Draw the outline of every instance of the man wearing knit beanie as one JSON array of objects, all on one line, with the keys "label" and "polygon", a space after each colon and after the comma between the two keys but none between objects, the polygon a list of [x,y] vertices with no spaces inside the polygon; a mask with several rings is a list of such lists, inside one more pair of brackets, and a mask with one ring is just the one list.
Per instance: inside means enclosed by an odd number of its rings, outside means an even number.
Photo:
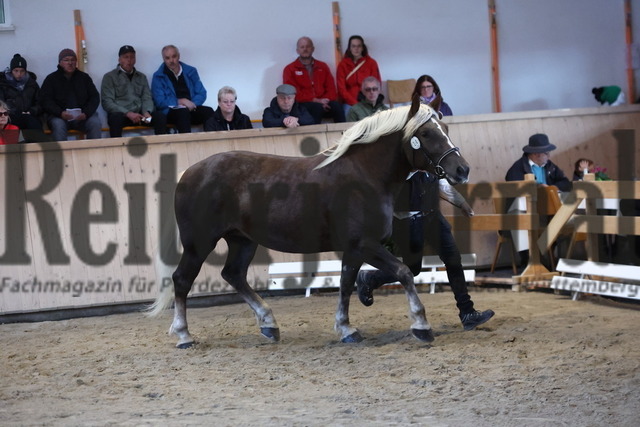
[{"label": "man wearing knit beanie", "polygon": [[97,139],[102,137],[102,123],[97,111],[100,101],[100,96],[90,76],[77,68],[77,57],[74,51],[70,49],[63,49],[58,56],[58,65],[57,70],[47,76],[42,85],[40,100],[42,108],[47,115],[47,121],[55,141],[66,141],[68,129],[75,129],[84,132],[88,139]]},{"label": "man wearing knit beanie", "polygon": [[10,70],[13,70],[17,68],[21,68],[25,70],[26,72],[27,67],[27,63],[25,59],[19,54],[15,54],[10,63]]},{"label": "man wearing knit beanie", "polygon": [[36,76],[34,73],[27,71],[27,61],[17,52],[12,58],[8,67],[2,72],[0,72],[0,99],[4,100],[9,106],[10,116],[11,123],[17,126],[22,130],[32,130],[35,132],[23,132],[25,142],[43,141],[47,138],[42,132],[42,123],[39,116],[41,112],[38,102],[38,96],[40,88],[36,80]]}]

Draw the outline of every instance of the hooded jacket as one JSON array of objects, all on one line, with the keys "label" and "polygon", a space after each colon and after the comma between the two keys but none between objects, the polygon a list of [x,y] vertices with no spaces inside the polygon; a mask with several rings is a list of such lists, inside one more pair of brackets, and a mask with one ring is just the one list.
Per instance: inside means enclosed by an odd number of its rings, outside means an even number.
[{"label": "hooded jacket", "polygon": [[35,74],[29,71],[25,74],[26,81],[22,89],[20,90],[17,83],[13,77],[10,70],[6,69],[5,72],[0,74],[0,99],[4,100],[9,106],[12,114],[18,114],[27,112],[34,116],[41,114],[41,109],[38,103],[38,97],[40,88],[37,82],[37,78]]}]

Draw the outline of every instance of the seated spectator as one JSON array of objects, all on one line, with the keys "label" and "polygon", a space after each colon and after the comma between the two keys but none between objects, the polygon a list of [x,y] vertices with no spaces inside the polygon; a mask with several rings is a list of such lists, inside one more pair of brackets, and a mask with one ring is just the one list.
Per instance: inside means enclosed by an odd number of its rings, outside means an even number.
[{"label": "seated spectator", "polygon": [[136,52],[132,46],[126,45],[120,48],[119,52],[118,67],[104,75],[101,87],[101,96],[103,109],[107,112],[107,118],[111,137],[122,137],[122,127],[136,125],[153,126],[155,135],[167,133],[166,118],[162,113],[155,110],[147,77],[135,68],[136,60]]},{"label": "seated spectator", "polygon": [[102,124],[97,111],[100,101],[100,96],[90,76],[77,68],[77,57],[74,51],[70,49],[63,49],[59,54],[59,61],[57,70],[47,76],[44,81],[40,91],[40,104],[47,117],[48,124],[55,141],[67,141],[67,133],[69,129],[84,131],[88,139],[97,139],[102,137]]},{"label": "seated spectator", "polygon": [[312,57],[315,47],[309,37],[301,37],[297,42],[296,52],[300,55],[296,60],[286,66],[283,72],[283,83],[295,86],[297,93],[297,102],[308,110],[314,119],[314,123],[321,123],[323,116],[332,117],[336,123],[345,121],[345,114],[342,106],[337,100],[335,81],[327,64]]},{"label": "seated spectator", "polygon": [[379,111],[383,111],[389,108],[383,103],[384,97],[380,92],[380,82],[376,77],[370,76],[363,80],[362,84],[361,93],[364,99],[354,105],[347,114],[347,121],[357,121],[369,116]]},{"label": "seated spectator", "polygon": [[19,54],[15,54],[12,59],[8,68],[0,76],[0,100],[4,100],[7,104],[10,112],[11,123],[17,126],[21,129],[32,129],[41,133],[43,130],[43,125],[40,117],[41,109],[37,101],[40,89],[35,74],[27,70],[27,61]]},{"label": "seated spectator", "polygon": [[561,191],[571,191],[572,184],[565,175],[563,171],[550,160],[550,152],[556,149],[556,146],[550,143],[547,134],[534,134],[529,139],[529,144],[523,147],[523,156],[514,163],[507,172],[505,179],[507,181],[519,181],[524,180],[524,174],[534,174],[537,184],[544,186],[555,186]]},{"label": "seated spectator", "polygon": [[213,131],[213,108],[203,105],[206,100],[207,92],[202,83],[196,68],[181,62],[178,48],[171,44],[162,48],[163,63],[153,75],[151,89],[154,102],[157,110],[165,114],[169,123],[173,123],[178,133],[191,133],[191,124],[203,124],[203,131]]},{"label": "seated spectator", "polygon": [[18,127],[10,123],[10,118],[9,107],[4,101],[0,100],[0,145],[3,145],[11,143],[18,143],[19,132],[20,132]]},{"label": "seated spectator", "polygon": [[262,122],[264,128],[275,127],[282,127],[293,128],[304,125],[310,125],[315,123],[313,118],[307,110],[301,105],[296,102],[296,88],[288,84],[284,84],[277,87],[276,92],[276,96],[272,100],[269,107],[264,110]]},{"label": "seated spectator", "polygon": [[582,181],[584,177],[584,173],[592,173],[595,165],[593,161],[585,158],[581,158],[575,162],[574,172],[572,181]]},{"label": "seated spectator", "polygon": [[605,104],[611,106],[616,106],[625,104],[626,98],[624,93],[619,86],[606,86],[602,87],[592,88],[592,93],[597,101],[604,105]]},{"label": "seated spectator", "polygon": [[440,89],[433,77],[426,75],[422,75],[418,79],[412,95],[418,94],[420,97],[421,103],[426,104],[436,105],[439,100],[440,104],[438,111],[444,116],[449,116],[453,115],[452,111],[448,104],[443,100]]},{"label": "seated spectator", "polygon": [[252,129],[252,125],[249,117],[241,112],[239,108],[236,104],[237,96],[235,89],[228,86],[223,86],[218,92],[218,108],[214,111],[213,121],[215,131],[245,129]]},{"label": "seated spectator", "polygon": [[372,76],[381,81],[380,73],[377,62],[369,56],[367,47],[362,37],[358,35],[354,35],[349,38],[348,46],[343,58],[338,65],[336,78],[337,82],[338,94],[344,105],[346,111],[360,100],[360,92],[362,84],[366,78]]},{"label": "seated spectator", "polygon": [[[565,175],[562,170],[549,159],[549,153],[557,148],[556,146],[550,143],[547,134],[534,134],[529,139],[529,144],[523,147],[523,156],[514,163],[507,172],[505,178],[506,181],[523,181],[525,174],[534,174],[536,182],[541,186],[555,186],[561,191],[570,191],[572,188],[572,183]],[[529,256],[529,251],[523,248],[519,241],[517,230],[513,230],[512,234],[520,255],[521,263],[521,268],[523,268],[528,264]]]}]

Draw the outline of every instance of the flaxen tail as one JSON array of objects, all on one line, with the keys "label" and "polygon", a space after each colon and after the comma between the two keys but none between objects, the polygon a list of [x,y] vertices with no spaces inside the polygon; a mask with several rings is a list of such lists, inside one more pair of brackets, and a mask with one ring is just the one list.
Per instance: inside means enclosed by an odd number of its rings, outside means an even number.
[{"label": "flaxen tail", "polygon": [[[172,237],[176,231],[176,224],[174,215],[161,215],[161,218],[166,218],[167,222],[171,221],[171,224],[161,224],[162,235],[158,244],[159,248],[156,252],[154,259],[154,264],[156,275],[156,281],[159,285],[159,293],[155,301],[144,310],[145,314],[150,317],[158,316],[172,305],[175,296],[172,275],[176,267],[166,264],[163,260],[169,259],[168,253],[163,255],[160,251],[170,252],[169,242],[173,241]],[[178,183],[184,172],[183,170],[178,176]]]}]

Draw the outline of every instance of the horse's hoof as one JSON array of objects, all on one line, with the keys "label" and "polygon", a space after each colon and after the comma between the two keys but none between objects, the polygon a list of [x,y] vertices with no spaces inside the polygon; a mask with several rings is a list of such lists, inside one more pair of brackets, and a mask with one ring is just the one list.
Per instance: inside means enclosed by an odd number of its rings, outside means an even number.
[{"label": "horse's hoof", "polygon": [[343,343],[358,343],[363,341],[364,339],[362,335],[357,331],[347,336],[342,338],[341,341]]},{"label": "horse's hoof", "polygon": [[192,347],[196,344],[195,341],[189,341],[191,342],[179,343],[176,346],[176,348],[181,349],[187,349]]},{"label": "horse's hoof", "polygon": [[279,328],[272,328],[265,327],[261,328],[261,334],[265,337],[273,341],[279,341],[280,339],[280,333]]},{"label": "horse's hoof", "polygon": [[433,342],[435,339],[435,337],[432,329],[411,329],[412,333],[414,337],[415,337],[419,340],[425,342]]}]

